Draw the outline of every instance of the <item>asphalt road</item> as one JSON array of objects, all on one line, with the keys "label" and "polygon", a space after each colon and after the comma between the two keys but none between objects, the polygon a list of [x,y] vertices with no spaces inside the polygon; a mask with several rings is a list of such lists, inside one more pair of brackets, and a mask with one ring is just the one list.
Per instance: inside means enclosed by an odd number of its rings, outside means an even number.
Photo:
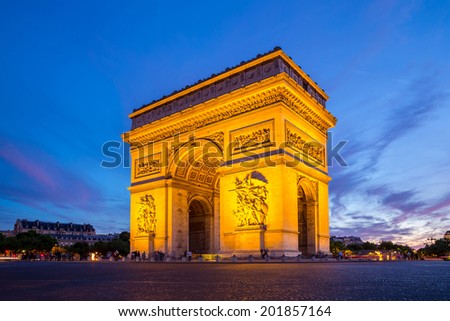
[{"label": "asphalt road", "polygon": [[440,261],[351,262],[350,262],[332,262],[286,263],[175,263],[125,262],[0,262],[0,278],[1,282],[0,301],[41,300],[51,301],[70,300],[99,300],[106,301],[127,300],[131,301],[146,300],[171,300],[175,301],[194,300],[262,300],[266,301],[283,300],[315,301],[342,300],[350,301],[359,300],[399,301],[404,300],[426,301],[431,300],[450,301],[450,262]]}]

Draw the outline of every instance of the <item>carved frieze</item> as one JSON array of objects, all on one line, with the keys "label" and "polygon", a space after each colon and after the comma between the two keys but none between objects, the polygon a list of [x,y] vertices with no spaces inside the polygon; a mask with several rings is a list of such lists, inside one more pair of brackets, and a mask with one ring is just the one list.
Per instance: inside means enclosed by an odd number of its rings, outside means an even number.
[{"label": "carved frieze", "polygon": [[[331,125],[299,99],[281,86],[274,89],[259,93],[225,105],[221,105],[213,109],[204,114],[199,114],[190,118],[172,124],[172,125],[134,137],[130,137],[127,134],[123,137],[130,143],[132,148],[145,144],[166,139],[178,134],[193,131],[198,128],[206,126],[234,116],[271,105],[278,102],[283,102],[287,106],[325,134]],[[323,112],[329,115],[335,120],[325,109]]]},{"label": "carved frieze", "polygon": [[310,137],[299,129],[290,124],[291,123],[286,122],[286,145],[299,151],[302,152],[305,160],[310,162],[313,161],[314,165],[324,165],[325,150],[324,146]]},{"label": "carved frieze", "polygon": [[239,151],[243,149],[247,149],[253,147],[262,146],[263,144],[270,143],[270,128],[263,128],[258,130],[244,134],[240,135],[234,137],[234,146],[233,151]]},{"label": "carved frieze", "polygon": [[234,216],[238,219],[238,227],[252,226],[257,225],[265,225],[268,213],[267,197],[268,191],[267,187],[268,181],[261,173],[254,171],[246,175],[242,181],[236,176],[235,187],[237,210],[233,211]]},{"label": "carved frieze", "polygon": [[156,210],[155,201],[152,195],[146,194],[140,198],[137,221],[137,226],[138,234],[145,234],[156,233],[156,225],[157,221],[156,216]]},{"label": "carved frieze", "polygon": [[230,132],[230,142],[232,142],[232,152],[233,154],[252,149],[256,149],[267,146],[272,145],[273,142],[274,132],[273,120],[269,120],[261,123],[255,124],[238,129]]},{"label": "carved frieze", "polygon": [[161,155],[162,154],[158,153],[157,154],[150,156],[145,157],[138,159],[135,160],[135,178],[157,174],[161,172]]}]

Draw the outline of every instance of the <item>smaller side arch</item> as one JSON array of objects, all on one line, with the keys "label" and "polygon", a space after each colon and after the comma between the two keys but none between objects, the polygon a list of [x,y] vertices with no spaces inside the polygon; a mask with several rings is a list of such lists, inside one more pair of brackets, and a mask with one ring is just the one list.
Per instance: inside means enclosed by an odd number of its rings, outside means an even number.
[{"label": "smaller side arch", "polygon": [[298,189],[302,188],[305,194],[307,202],[316,202],[317,199],[316,190],[312,183],[307,179],[307,178],[304,177],[300,178],[297,185],[298,185]]},{"label": "smaller side arch", "polygon": [[297,187],[298,225],[298,250],[304,254],[309,255],[314,255],[316,251],[317,209],[317,200],[315,188],[309,180],[305,178],[301,178],[298,183]]}]

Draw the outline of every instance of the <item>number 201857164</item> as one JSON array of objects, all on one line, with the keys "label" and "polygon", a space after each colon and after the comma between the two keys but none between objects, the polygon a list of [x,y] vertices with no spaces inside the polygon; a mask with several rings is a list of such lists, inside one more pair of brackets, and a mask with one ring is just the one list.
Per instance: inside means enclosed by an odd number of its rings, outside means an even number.
[{"label": "number 201857164", "polygon": [[285,306],[261,306],[260,311],[260,316],[265,317],[281,316],[290,317],[288,316],[297,317],[314,317],[331,316],[331,307],[329,306]]}]

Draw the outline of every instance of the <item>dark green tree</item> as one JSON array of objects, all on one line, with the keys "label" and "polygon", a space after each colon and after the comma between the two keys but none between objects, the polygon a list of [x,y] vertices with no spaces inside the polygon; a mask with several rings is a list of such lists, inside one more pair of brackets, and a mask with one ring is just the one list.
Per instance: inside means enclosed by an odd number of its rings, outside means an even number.
[{"label": "dark green tree", "polygon": [[103,256],[104,256],[107,254],[108,248],[108,242],[98,241],[100,242],[96,242],[93,246],[92,244],[91,249],[90,247],[91,252],[97,253]]},{"label": "dark green tree", "polygon": [[421,256],[446,256],[450,255],[450,242],[445,239],[439,239],[441,240],[436,240],[435,243],[434,243],[430,245],[426,245],[425,248],[422,248],[418,251]]},{"label": "dark green tree", "polygon": [[450,242],[444,239],[439,239],[441,240],[436,240],[434,244],[432,245],[434,253],[438,256],[445,256],[450,255]]},{"label": "dark green tree", "polygon": [[383,241],[379,244],[378,249],[381,250],[385,250],[392,251],[397,250],[397,248],[398,246],[391,241]]},{"label": "dark green tree", "polygon": [[75,253],[79,255],[80,256],[80,260],[86,259],[88,257],[90,248],[87,242],[77,242],[68,248],[71,253]]},{"label": "dark green tree", "polygon": [[18,253],[19,251],[19,243],[16,237],[6,237],[4,241],[4,249],[3,251],[9,250],[10,251],[13,253]]},{"label": "dark green tree", "polygon": [[353,252],[357,252],[363,250],[363,245],[361,244],[349,244],[347,247],[347,249]]},{"label": "dark green tree", "polygon": [[345,245],[341,242],[335,242],[330,240],[330,252],[335,255],[336,255],[340,252],[338,251],[344,251],[346,249]]},{"label": "dark green tree", "polygon": [[119,235],[119,239],[120,239],[125,242],[129,242],[130,238],[130,233],[125,231],[123,233],[122,231]]},{"label": "dark green tree", "polygon": [[378,248],[377,244],[373,243],[366,241],[368,242],[364,242],[362,245],[363,250],[371,250],[369,251],[377,250]]},{"label": "dark green tree", "polygon": [[7,249],[8,250],[6,247],[6,238],[1,232],[0,234],[0,253],[4,253]]},{"label": "dark green tree", "polygon": [[130,246],[128,238],[126,241],[122,239],[120,237],[115,239],[108,243],[108,251],[114,252],[117,250],[121,256],[125,256],[128,255]]},{"label": "dark green tree", "polygon": [[[16,249],[20,251],[33,252],[46,252],[50,251],[55,244],[57,244],[57,240],[52,237],[48,235],[39,234],[34,231],[29,231],[25,233],[20,233],[15,236],[17,244],[15,245]],[[12,239],[11,242],[14,246],[14,242]]]}]

